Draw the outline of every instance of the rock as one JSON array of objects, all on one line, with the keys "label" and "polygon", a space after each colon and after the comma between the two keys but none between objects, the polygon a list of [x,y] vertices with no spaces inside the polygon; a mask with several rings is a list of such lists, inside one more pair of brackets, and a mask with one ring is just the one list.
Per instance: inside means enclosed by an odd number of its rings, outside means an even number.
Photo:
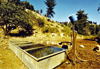
[{"label": "rock", "polygon": [[49,41],[47,41],[47,44],[49,44]]},{"label": "rock", "polygon": [[4,64],[5,63],[1,60],[0,59],[0,63]]},{"label": "rock", "polygon": [[50,43],[52,44],[56,44],[58,43],[52,42]]},{"label": "rock", "polygon": [[80,48],[84,48],[84,45],[80,45]]},{"label": "rock", "polygon": [[67,62],[65,62],[66,65],[67,63],[67,65],[71,63]]}]

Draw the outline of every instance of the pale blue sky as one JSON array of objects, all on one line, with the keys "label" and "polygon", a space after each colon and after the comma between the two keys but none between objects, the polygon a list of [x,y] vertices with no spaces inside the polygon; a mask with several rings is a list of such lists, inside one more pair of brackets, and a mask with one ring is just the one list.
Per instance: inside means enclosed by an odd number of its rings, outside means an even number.
[{"label": "pale blue sky", "polygon": [[[68,21],[69,22],[70,21],[68,17],[70,15],[74,13],[76,16],[77,10],[78,12],[81,8],[81,10],[85,10],[85,13],[88,13],[88,18],[89,16],[88,20],[95,22],[98,22],[96,23],[100,24],[100,15],[97,11],[100,1],[100,0],[56,0],[57,5],[55,6],[54,11],[55,13],[54,18],[50,18],[53,19],[55,21],[63,22]],[[32,4],[34,6],[35,10],[41,10],[42,8],[43,11],[42,15],[46,13],[46,7],[47,7],[43,1],[46,1],[44,0],[20,0],[23,1],[27,1],[31,3],[29,4]]]}]

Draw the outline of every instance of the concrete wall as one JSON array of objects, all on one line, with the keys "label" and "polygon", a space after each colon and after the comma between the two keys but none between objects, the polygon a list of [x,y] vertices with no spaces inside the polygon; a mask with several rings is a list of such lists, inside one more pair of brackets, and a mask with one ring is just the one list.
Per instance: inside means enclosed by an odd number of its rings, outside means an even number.
[{"label": "concrete wall", "polygon": [[66,52],[64,51],[54,54],[50,56],[50,55],[45,58],[41,59],[38,59],[28,53],[24,50],[23,50],[18,46],[11,42],[9,42],[9,47],[16,55],[29,69],[51,69],[59,65],[66,60]]}]

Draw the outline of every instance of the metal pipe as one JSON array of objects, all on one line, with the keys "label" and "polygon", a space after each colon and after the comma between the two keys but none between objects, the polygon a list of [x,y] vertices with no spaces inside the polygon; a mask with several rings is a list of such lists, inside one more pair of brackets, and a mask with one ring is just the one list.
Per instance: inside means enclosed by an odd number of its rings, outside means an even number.
[{"label": "metal pipe", "polygon": [[72,32],[73,36],[73,43],[72,43],[74,51],[74,59],[73,63],[75,66],[75,59],[76,61],[75,56],[75,39],[74,30],[74,26],[75,18],[73,16],[73,14],[69,16],[69,18],[72,24],[73,30]]}]

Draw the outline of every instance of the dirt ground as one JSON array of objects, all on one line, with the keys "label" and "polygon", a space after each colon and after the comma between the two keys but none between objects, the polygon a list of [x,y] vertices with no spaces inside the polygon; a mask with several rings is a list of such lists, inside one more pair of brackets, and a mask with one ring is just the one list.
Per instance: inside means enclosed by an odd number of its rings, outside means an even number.
[{"label": "dirt ground", "polygon": [[[38,36],[38,39],[37,36],[33,37],[34,36],[20,37],[14,37],[14,36],[12,37],[8,36],[4,36],[2,31],[0,31],[0,69],[28,69],[16,56],[9,48],[9,41],[16,40],[21,40],[35,42],[41,42],[42,44],[46,44],[48,40],[50,44],[50,41],[52,45],[52,43],[55,44],[61,41],[70,41],[70,37],[65,37],[67,38],[63,37],[62,38],[60,37],[54,37],[52,38],[48,36],[47,38],[47,36],[43,36],[42,38],[42,36]],[[87,39],[76,39],[76,52],[78,57],[84,60],[88,60],[87,61],[81,62],[76,62],[75,66],[74,64],[73,66],[72,62],[67,59],[66,62],[67,62],[70,64],[64,63],[55,68],[56,69],[100,69],[100,53],[93,51],[93,48],[97,45],[98,45],[96,41],[94,41]],[[72,60],[73,55],[71,52],[68,56],[70,60],[71,58]],[[84,48],[80,48],[80,45],[84,45]]]}]

